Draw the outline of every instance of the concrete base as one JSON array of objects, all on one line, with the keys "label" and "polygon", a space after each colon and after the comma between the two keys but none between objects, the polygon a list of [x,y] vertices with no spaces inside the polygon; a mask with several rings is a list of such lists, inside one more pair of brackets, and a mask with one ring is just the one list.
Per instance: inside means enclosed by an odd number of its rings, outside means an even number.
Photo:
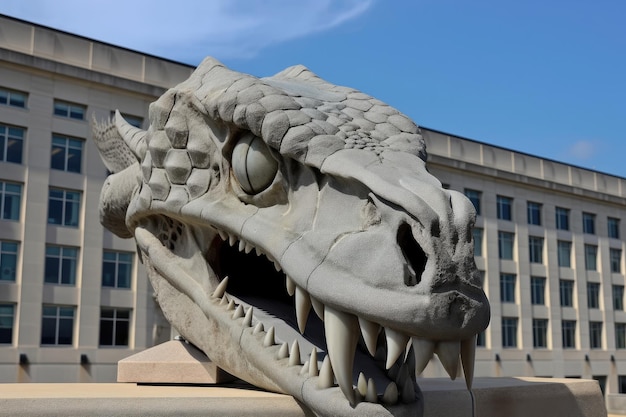
[{"label": "concrete base", "polygon": [[172,340],[148,349],[119,361],[117,378],[118,382],[173,384],[210,384],[230,382],[236,380],[236,378],[215,365],[204,353],[192,345],[182,340]]},{"label": "concrete base", "polygon": [[[81,416],[85,417],[106,415],[112,417],[172,416],[177,415],[210,417],[215,416],[313,416],[310,411],[289,396],[259,391],[245,385],[225,387],[155,386],[119,383],[115,384],[8,384],[0,385],[0,416]],[[607,417],[603,399],[596,381],[575,379],[509,378],[477,378],[474,382],[473,394],[467,391],[463,382],[440,379],[422,379],[418,381],[423,393],[426,417],[553,417],[557,416],[578,417]]]}]

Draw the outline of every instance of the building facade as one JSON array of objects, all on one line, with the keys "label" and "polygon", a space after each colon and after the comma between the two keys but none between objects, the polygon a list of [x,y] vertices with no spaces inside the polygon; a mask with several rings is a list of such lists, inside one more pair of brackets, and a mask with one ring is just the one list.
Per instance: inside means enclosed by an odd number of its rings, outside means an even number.
[{"label": "building facade", "polygon": [[133,124],[147,126],[147,106],[169,87],[187,78],[192,71],[192,67],[130,51],[10,18],[0,16],[0,382],[68,382],[115,381],[118,360],[170,338],[170,330],[153,299],[150,285],[137,257],[134,242],[117,238],[100,225],[98,211],[99,193],[107,172],[91,139],[91,120],[105,120],[118,108]]},{"label": "building facade", "polygon": [[[0,382],[33,381],[114,381],[116,361],[170,337],[169,329],[155,305],[147,278],[137,259],[133,242],[117,238],[101,227],[97,211],[99,192],[107,173],[91,140],[90,120],[107,118],[117,108],[133,123],[146,128],[148,104],[170,87],[187,78],[194,68],[2,16],[0,18]],[[552,161],[423,128],[428,147],[430,171],[448,187],[465,193],[476,206],[475,255],[492,308],[491,325],[478,339],[475,376],[523,376],[596,378],[606,393],[626,393],[626,313],[624,309],[624,249],[626,202],[626,179]],[[424,376],[444,376],[444,370],[435,358],[424,372]]]}]

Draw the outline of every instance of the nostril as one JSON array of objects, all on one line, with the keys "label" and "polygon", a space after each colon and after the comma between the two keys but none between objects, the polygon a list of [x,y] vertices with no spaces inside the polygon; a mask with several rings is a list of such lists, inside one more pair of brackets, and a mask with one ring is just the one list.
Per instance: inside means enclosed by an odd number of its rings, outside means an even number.
[{"label": "nostril", "polygon": [[419,284],[427,262],[427,256],[421,247],[414,238],[410,224],[404,223],[398,228],[397,241],[405,259],[408,272],[405,276],[405,285],[412,286]]}]

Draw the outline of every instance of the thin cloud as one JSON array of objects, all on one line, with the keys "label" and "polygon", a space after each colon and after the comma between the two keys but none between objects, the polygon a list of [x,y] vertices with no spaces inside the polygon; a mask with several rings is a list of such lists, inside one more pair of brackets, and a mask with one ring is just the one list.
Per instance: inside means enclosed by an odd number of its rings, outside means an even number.
[{"label": "thin cloud", "polygon": [[238,58],[251,58],[270,45],[328,30],[365,13],[375,0],[270,0],[259,2],[240,0],[153,0],[149,2],[139,2],[116,0],[101,1],[68,0],[62,1],[40,0],[0,3],[0,13],[20,18],[121,46],[196,64],[206,55],[212,55],[221,59]]},{"label": "thin cloud", "polygon": [[566,152],[566,156],[572,159],[581,161],[585,161],[593,159],[598,151],[600,144],[598,143],[586,140],[579,140],[571,145]]}]

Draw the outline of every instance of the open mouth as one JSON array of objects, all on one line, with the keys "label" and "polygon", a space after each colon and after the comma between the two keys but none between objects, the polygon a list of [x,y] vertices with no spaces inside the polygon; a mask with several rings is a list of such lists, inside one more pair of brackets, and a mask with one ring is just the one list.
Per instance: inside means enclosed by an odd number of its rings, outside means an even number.
[{"label": "open mouth", "polygon": [[[215,229],[195,230],[169,217],[159,216],[147,220],[134,231],[139,247],[154,269],[175,287],[196,302],[207,316],[224,322],[223,326],[240,326],[257,342],[247,352],[252,356],[271,356],[274,363],[263,363],[264,367],[276,369],[285,378],[303,384],[313,382],[317,390],[339,389],[352,407],[362,402],[382,404],[388,406],[414,403],[421,396],[415,375],[421,373],[435,352],[453,380],[460,372],[461,363],[469,388],[473,375],[475,337],[462,341],[440,341],[418,338],[326,305],[311,295],[282,272],[280,263],[238,235]],[[411,278],[407,285],[417,285],[427,259],[423,251],[406,230],[400,230],[398,240],[410,261]],[[286,386],[276,383],[284,391],[301,399],[301,389],[290,383]]]}]

